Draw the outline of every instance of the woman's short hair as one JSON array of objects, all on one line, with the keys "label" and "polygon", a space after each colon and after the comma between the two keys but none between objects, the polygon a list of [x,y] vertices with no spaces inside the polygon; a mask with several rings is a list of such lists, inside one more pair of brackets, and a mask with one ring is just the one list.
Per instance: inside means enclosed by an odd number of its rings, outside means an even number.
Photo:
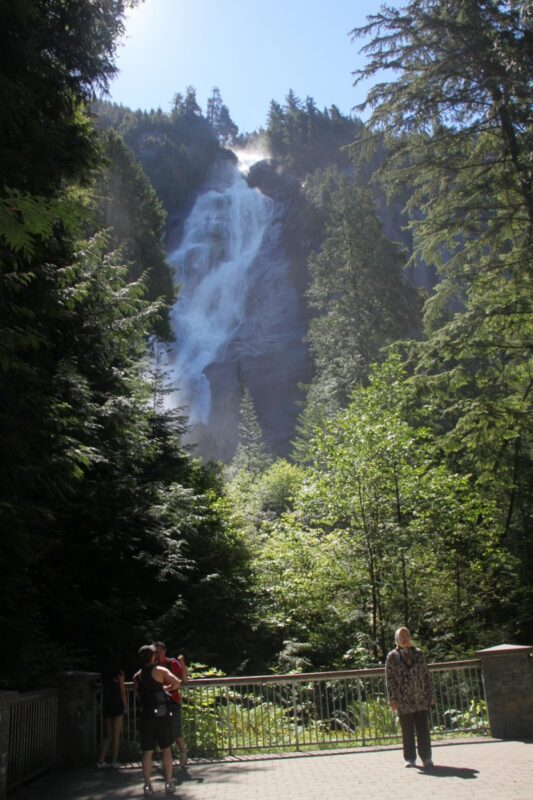
[{"label": "woman's short hair", "polygon": [[401,633],[406,632],[411,639],[411,635],[409,629],[403,626],[397,629],[395,633],[395,641],[396,645],[399,645],[399,640]]}]

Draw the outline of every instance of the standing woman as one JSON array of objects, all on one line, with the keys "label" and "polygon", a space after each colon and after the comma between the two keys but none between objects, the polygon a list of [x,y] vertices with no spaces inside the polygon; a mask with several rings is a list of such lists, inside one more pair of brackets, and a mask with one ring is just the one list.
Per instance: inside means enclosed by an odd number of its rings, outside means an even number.
[{"label": "standing woman", "polygon": [[[120,764],[118,760],[121,733],[126,702],[125,679],[124,673],[116,659],[109,658],[103,668],[101,677],[103,690],[102,710],[104,722],[104,735],[97,767],[102,768],[110,767],[119,768]],[[110,764],[105,760],[110,744],[112,760]]]},{"label": "standing woman", "polygon": [[385,668],[388,695],[391,708],[398,713],[402,731],[403,751],[406,766],[413,768],[416,764],[415,731],[418,753],[425,768],[433,767],[428,717],[429,708],[435,701],[432,692],[429,670],[421,651],[412,645],[410,632],[406,627],[400,627],[395,634],[396,647],[387,656]]},{"label": "standing woman", "polygon": [[145,782],[143,792],[145,797],[150,797],[154,794],[151,782],[153,751],[157,745],[160,749],[165,777],[165,794],[170,795],[175,793],[175,785],[172,778],[173,767],[171,750],[172,736],[172,711],[167,693],[179,689],[181,681],[166,668],[156,663],[156,649],[154,645],[143,645],[138,652],[142,667],[133,677],[133,683],[140,702],[140,732],[143,774]]}]

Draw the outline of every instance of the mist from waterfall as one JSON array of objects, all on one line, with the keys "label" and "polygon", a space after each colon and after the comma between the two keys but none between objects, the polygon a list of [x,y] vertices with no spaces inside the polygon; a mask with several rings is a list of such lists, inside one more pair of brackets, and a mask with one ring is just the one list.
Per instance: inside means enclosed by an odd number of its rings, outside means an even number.
[{"label": "mist from waterfall", "polygon": [[[177,340],[168,358],[177,392],[172,399],[174,405],[187,407],[190,424],[207,423],[211,404],[210,387],[204,372],[205,368],[222,357],[226,346],[236,334],[243,320],[249,284],[250,269],[260,250],[264,235],[272,219],[274,202],[258,190],[250,188],[237,164],[228,160],[218,164],[209,185],[196,201],[185,223],[182,240],[178,248],[169,255],[169,261],[176,271],[176,280],[180,286],[180,294],[171,314]],[[243,161],[242,168],[246,172],[247,163]]]}]

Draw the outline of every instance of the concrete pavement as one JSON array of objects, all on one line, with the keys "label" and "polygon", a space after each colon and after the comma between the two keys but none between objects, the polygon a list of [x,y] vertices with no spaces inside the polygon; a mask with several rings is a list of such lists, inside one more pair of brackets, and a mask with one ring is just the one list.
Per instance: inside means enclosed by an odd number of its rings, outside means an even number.
[{"label": "concrete pavement", "polygon": [[[349,799],[380,800],[392,796],[409,796],[431,800],[533,800],[533,742],[482,740],[465,740],[452,743],[434,743],[433,753],[435,768],[428,770],[405,768],[399,747],[361,748],[350,750],[234,758],[216,762],[193,761],[186,770],[175,769],[177,788],[175,797],[181,800],[345,800]],[[137,763],[115,770],[78,769],[54,772],[13,793],[13,800],[118,800],[142,797],[142,774]],[[163,779],[154,768],[154,797],[165,798]]]}]

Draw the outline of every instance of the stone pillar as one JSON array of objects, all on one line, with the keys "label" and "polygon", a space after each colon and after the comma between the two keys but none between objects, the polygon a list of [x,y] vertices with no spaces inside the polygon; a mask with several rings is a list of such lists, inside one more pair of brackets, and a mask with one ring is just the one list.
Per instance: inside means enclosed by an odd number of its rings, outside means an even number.
[{"label": "stone pillar", "polygon": [[478,651],[481,662],[492,737],[504,739],[533,739],[533,660],[532,653],[533,647],[501,644],[497,646]]},{"label": "stone pillar", "polygon": [[0,691],[0,800],[5,800],[7,793],[7,783],[8,757],[10,728],[11,706],[12,701],[18,697],[18,693],[14,691]]},{"label": "stone pillar", "polygon": [[96,673],[69,671],[60,673],[56,677],[55,682],[58,688],[58,761],[60,765],[79,766],[94,762],[96,758],[96,686],[100,676]]}]

